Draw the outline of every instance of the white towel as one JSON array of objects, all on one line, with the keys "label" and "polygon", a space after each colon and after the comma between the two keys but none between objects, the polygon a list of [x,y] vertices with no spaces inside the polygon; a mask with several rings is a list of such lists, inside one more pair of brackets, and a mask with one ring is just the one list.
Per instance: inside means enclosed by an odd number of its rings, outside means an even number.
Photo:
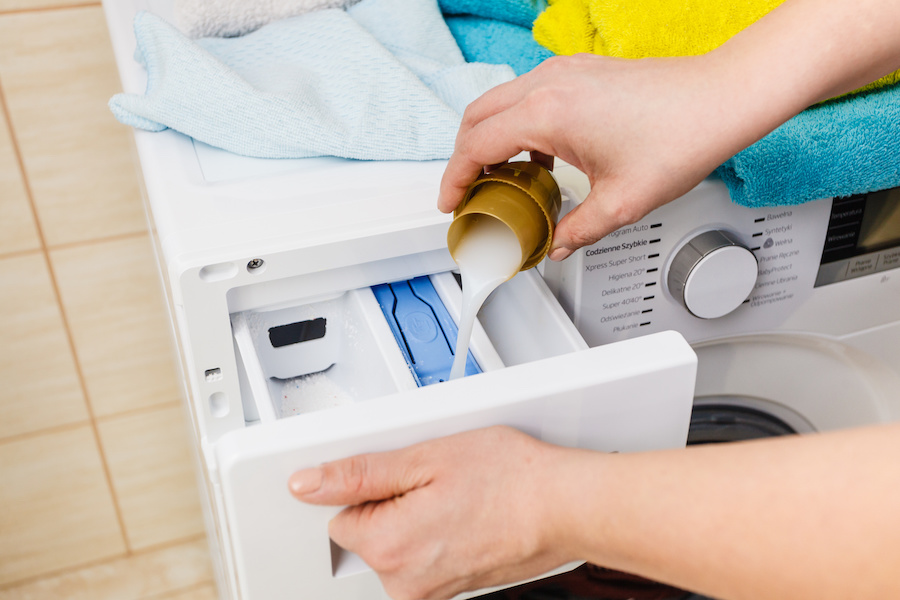
[{"label": "white towel", "polygon": [[176,23],[180,30],[191,38],[212,37],[235,37],[251,32],[270,22],[295,16],[317,10],[331,8],[347,8],[359,0],[176,0],[175,7]]}]

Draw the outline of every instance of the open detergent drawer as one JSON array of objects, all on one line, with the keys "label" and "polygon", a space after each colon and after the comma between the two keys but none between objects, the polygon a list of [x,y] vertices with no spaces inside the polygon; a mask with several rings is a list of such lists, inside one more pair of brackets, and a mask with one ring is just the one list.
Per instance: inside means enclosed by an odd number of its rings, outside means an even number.
[{"label": "open detergent drawer", "polygon": [[[240,373],[246,428],[225,434],[214,446],[237,584],[242,598],[387,599],[375,574],[357,557],[335,546],[328,537],[327,523],[339,508],[306,506],[290,497],[286,481],[295,470],[359,453],[388,450],[453,433],[498,424],[509,425],[548,442],[612,452],[639,451],[683,446],[689,425],[696,367],[696,356],[681,336],[671,331],[589,350],[536,271],[524,272],[497,290],[480,312],[471,353],[481,372],[459,380],[421,385],[401,337],[396,337],[372,289],[363,288],[268,309],[242,311],[231,315]],[[454,320],[459,313],[460,289],[451,273],[430,276],[429,281]],[[416,324],[418,334],[429,339],[430,327]]]}]

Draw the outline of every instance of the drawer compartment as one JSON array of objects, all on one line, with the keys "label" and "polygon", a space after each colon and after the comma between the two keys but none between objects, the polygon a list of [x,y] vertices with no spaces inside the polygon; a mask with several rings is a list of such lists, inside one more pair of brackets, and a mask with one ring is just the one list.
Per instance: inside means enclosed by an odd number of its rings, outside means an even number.
[{"label": "drawer compartment", "polygon": [[[299,302],[291,306],[241,311],[230,316],[238,361],[245,423],[256,424],[380,397],[444,380],[440,370],[421,368],[422,357],[444,361],[443,375],[449,373],[456,336],[456,326],[461,304],[461,289],[452,273],[442,273],[425,278],[353,290]],[[479,315],[470,346],[472,370],[483,372],[588,348],[535,272],[525,272],[499,288]],[[420,302],[420,306],[397,308],[398,316],[391,320],[388,307],[378,305],[402,301],[401,295],[409,296],[404,302]],[[444,356],[413,344],[424,340],[444,347]],[[433,308],[434,315],[424,315]]]},{"label": "drawer compartment", "polygon": [[[417,387],[370,290],[365,288],[291,307],[260,311],[246,311],[232,315],[232,330],[242,365],[241,394],[247,423],[266,422],[290,416],[338,406]],[[294,336],[282,340],[275,333]]]}]

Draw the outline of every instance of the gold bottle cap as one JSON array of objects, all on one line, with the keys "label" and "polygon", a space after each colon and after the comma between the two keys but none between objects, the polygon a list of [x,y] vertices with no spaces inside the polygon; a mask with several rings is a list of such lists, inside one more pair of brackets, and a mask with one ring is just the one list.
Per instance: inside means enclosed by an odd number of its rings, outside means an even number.
[{"label": "gold bottle cap", "polygon": [[522,247],[523,263],[520,270],[526,270],[538,264],[549,251],[554,229],[561,205],[561,193],[551,173],[543,167],[533,162],[513,162],[502,166],[487,174],[482,174],[470,186],[463,200],[454,212],[454,219],[448,231],[447,241],[450,252],[454,255],[456,248],[477,215],[486,215],[502,222],[515,233]]}]

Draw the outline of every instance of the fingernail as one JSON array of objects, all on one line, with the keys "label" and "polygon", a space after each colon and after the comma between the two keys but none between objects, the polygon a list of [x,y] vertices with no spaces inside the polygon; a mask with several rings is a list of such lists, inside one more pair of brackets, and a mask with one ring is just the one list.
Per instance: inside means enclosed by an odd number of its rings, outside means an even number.
[{"label": "fingernail", "polygon": [[563,247],[558,247],[551,250],[548,255],[551,260],[556,262],[561,261],[569,257],[574,251],[570,249]]},{"label": "fingernail", "polygon": [[289,479],[289,488],[292,494],[296,496],[307,495],[318,490],[321,486],[323,477],[321,468],[312,468],[294,472]]}]

